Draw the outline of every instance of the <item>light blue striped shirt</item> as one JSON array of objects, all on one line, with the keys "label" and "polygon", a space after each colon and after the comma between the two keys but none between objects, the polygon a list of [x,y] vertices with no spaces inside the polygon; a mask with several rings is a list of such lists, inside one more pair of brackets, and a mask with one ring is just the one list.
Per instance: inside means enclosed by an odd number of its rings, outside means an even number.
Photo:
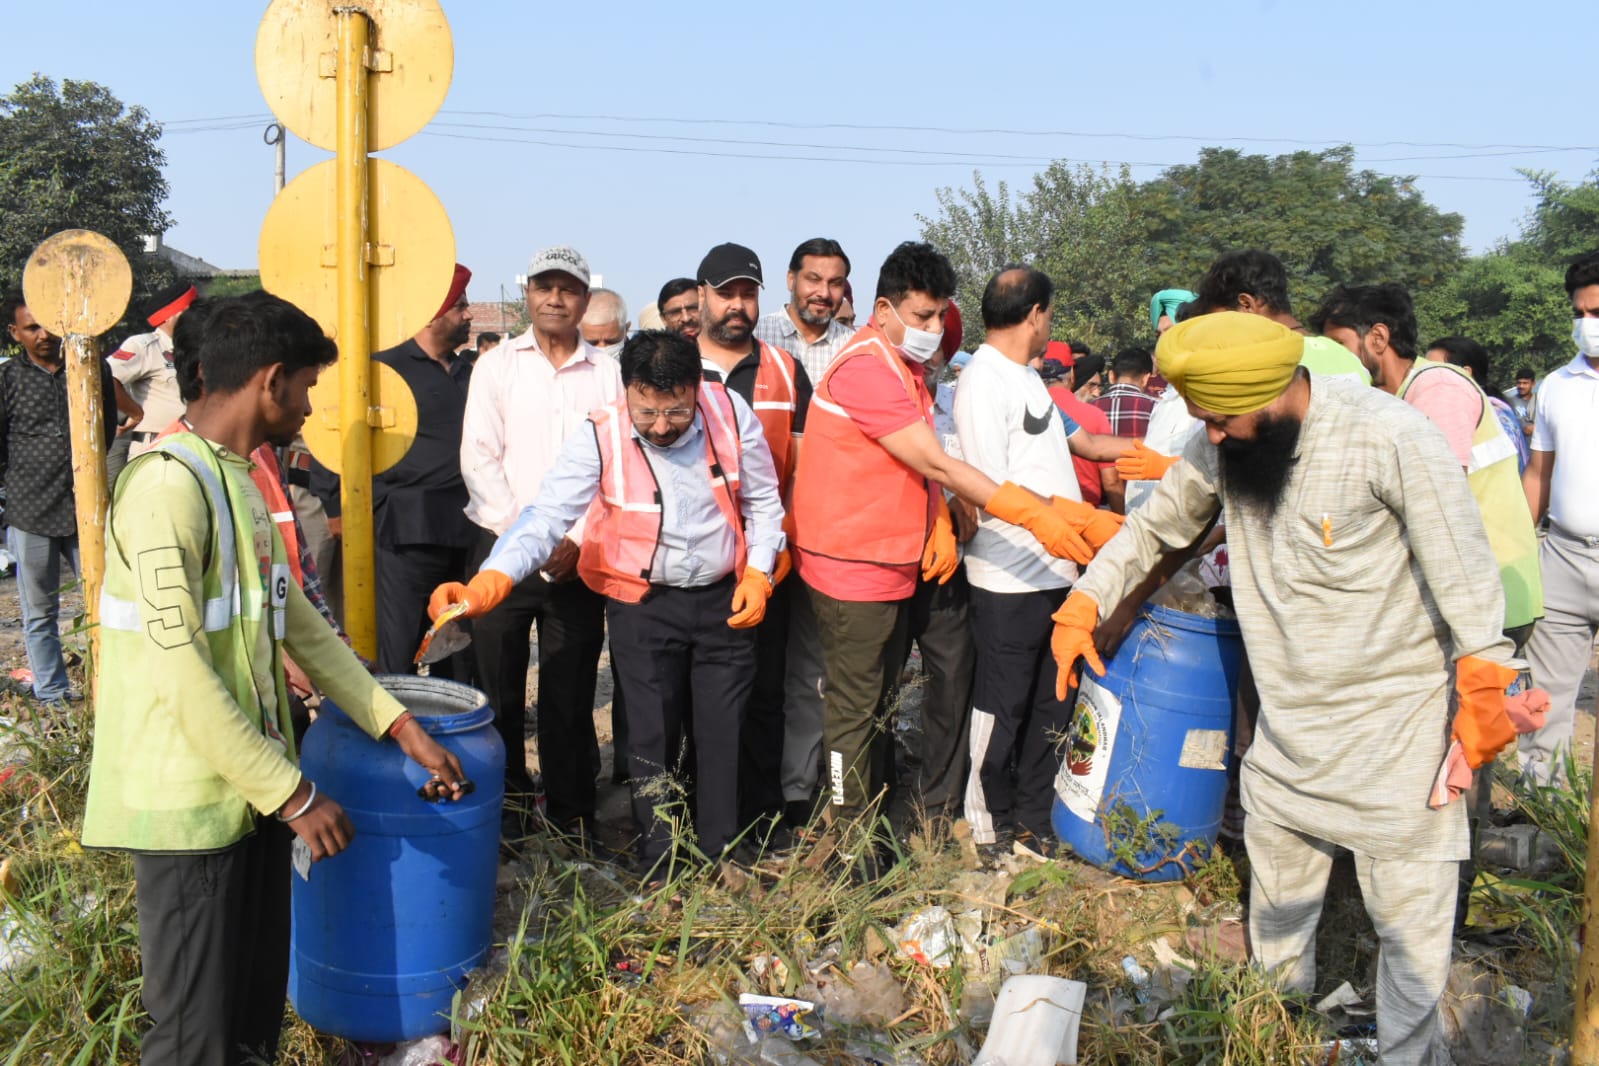
[{"label": "light blue striped shirt", "polygon": [[[713,584],[732,572],[736,559],[736,535],[719,508],[705,463],[703,416],[697,413],[694,422],[680,438],[664,448],[651,443],[629,425],[630,436],[641,443],[662,495],[662,533],[650,574],[651,583],[690,588]],[[500,571],[518,582],[543,566],[572,525],[586,512],[600,488],[601,458],[592,424],[586,422],[566,439],[554,466],[544,479],[538,495],[499,539],[482,568]],[[743,398],[729,391],[742,446],[739,501],[745,525],[749,565],[770,575],[777,552],[784,547],[783,511],[774,465],[760,424]]]}]

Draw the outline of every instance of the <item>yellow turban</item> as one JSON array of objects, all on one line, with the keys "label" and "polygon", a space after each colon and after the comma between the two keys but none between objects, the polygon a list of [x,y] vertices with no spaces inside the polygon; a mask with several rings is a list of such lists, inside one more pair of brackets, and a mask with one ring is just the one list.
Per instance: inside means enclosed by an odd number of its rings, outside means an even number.
[{"label": "yellow turban", "polygon": [[1155,352],[1159,372],[1182,396],[1198,407],[1221,415],[1245,414],[1265,407],[1281,395],[1291,383],[1303,351],[1303,336],[1263,316],[1232,311],[1202,315],[1177,325],[1161,336]]}]

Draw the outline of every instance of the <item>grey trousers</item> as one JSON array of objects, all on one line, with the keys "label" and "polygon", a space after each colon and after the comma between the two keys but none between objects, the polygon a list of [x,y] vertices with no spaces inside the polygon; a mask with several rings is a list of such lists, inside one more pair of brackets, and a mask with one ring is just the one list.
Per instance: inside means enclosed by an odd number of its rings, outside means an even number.
[{"label": "grey trousers", "polygon": [[[1448,978],[1459,863],[1452,861],[1383,860],[1355,853],[1354,858],[1361,894],[1380,941],[1376,998],[1379,1051],[1383,1066],[1445,1066],[1450,1060],[1441,1035],[1438,1008]],[[1255,961],[1269,971],[1276,971],[1286,987],[1310,993],[1316,979],[1315,936],[1336,846],[1250,814],[1246,817],[1245,840],[1252,871],[1248,926]]]},{"label": "grey trousers", "polygon": [[819,778],[822,745],[825,672],[819,628],[808,591],[800,586],[798,574],[789,579],[796,584],[791,596],[784,699],[784,731],[780,772],[784,802],[809,802],[815,792]]},{"label": "grey trousers", "polygon": [[1534,684],[1550,692],[1551,706],[1543,728],[1517,741],[1523,777],[1536,784],[1549,784],[1562,778],[1563,751],[1571,745],[1579,687],[1593,656],[1595,637],[1599,629],[1599,543],[1573,537],[1552,526],[1539,549],[1545,600],[1545,617],[1537,622],[1526,650]]}]

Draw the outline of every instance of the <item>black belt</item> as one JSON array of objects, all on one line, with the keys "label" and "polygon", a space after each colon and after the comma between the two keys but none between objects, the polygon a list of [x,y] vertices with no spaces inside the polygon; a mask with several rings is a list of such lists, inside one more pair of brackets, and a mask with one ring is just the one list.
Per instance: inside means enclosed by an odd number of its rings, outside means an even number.
[{"label": "black belt", "polygon": [[288,483],[293,486],[310,489],[310,471],[291,467],[285,472]]}]

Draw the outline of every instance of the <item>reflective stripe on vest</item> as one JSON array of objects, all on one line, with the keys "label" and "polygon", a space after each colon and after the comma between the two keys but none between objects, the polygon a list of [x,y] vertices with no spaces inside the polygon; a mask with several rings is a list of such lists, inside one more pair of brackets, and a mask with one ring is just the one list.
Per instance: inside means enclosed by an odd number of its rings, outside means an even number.
[{"label": "reflective stripe on vest", "polygon": [[[587,513],[578,564],[579,575],[593,591],[623,602],[639,602],[648,590],[664,519],[656,475],[640,441],[622,425],[630,417],[624,396],[613,405],[590,413],[601,461],[600,490]],[[705,438],[704,459],[714,498],[736,536],[735,572],[741,573],[746,562],[746,549],[738,496],[741,479],[741,444],[733,404],[722,384],[701,382],[697,404]]]},{"label": "reflective stripe on vest", "polygon": [[1466,472],[1469,487],[1478,506],[1489,544],[1499,568],[1505,603],[1504,628],[1513,629],[1534,621],[1544,615],[1542,588],[1536,534],[1519,473],[1516,450],[1479,385],[1464,370],[1451,364],[1418,361],[1395,394],[1403,400],[1421,372],[1454,372],[1471,383],[1482,399],[1482,409],[1475,429]]},{"label": "reflective stripe on vest", "polygon": [[[151,450],[163,452],[184,463],[199,480],[205,491],[215,520],[220,562],[218,573],[222,588],[219,596],[206,599],[202,624],[205,632],[225,631],[241,612],[235,533],[225,490],[211,467],[183,443],[164,441]],[[139,603],[117,598],[102,590],[100,608],[100,623],[104,628],[129,632],[141,632]],[[280,619],[275,628],[282,629]]]},{"label": "reflective stripe on vest", "polygon": [[769,450],[772,456],[780,490],[785,490],[791,476],[794,452],[792,441],[794,416],[797,410],[797,389],[794,382],[794,358],[784,350],[761,342],[759,346],[759,363],[752,395],[752,408],[763,429]]}]

